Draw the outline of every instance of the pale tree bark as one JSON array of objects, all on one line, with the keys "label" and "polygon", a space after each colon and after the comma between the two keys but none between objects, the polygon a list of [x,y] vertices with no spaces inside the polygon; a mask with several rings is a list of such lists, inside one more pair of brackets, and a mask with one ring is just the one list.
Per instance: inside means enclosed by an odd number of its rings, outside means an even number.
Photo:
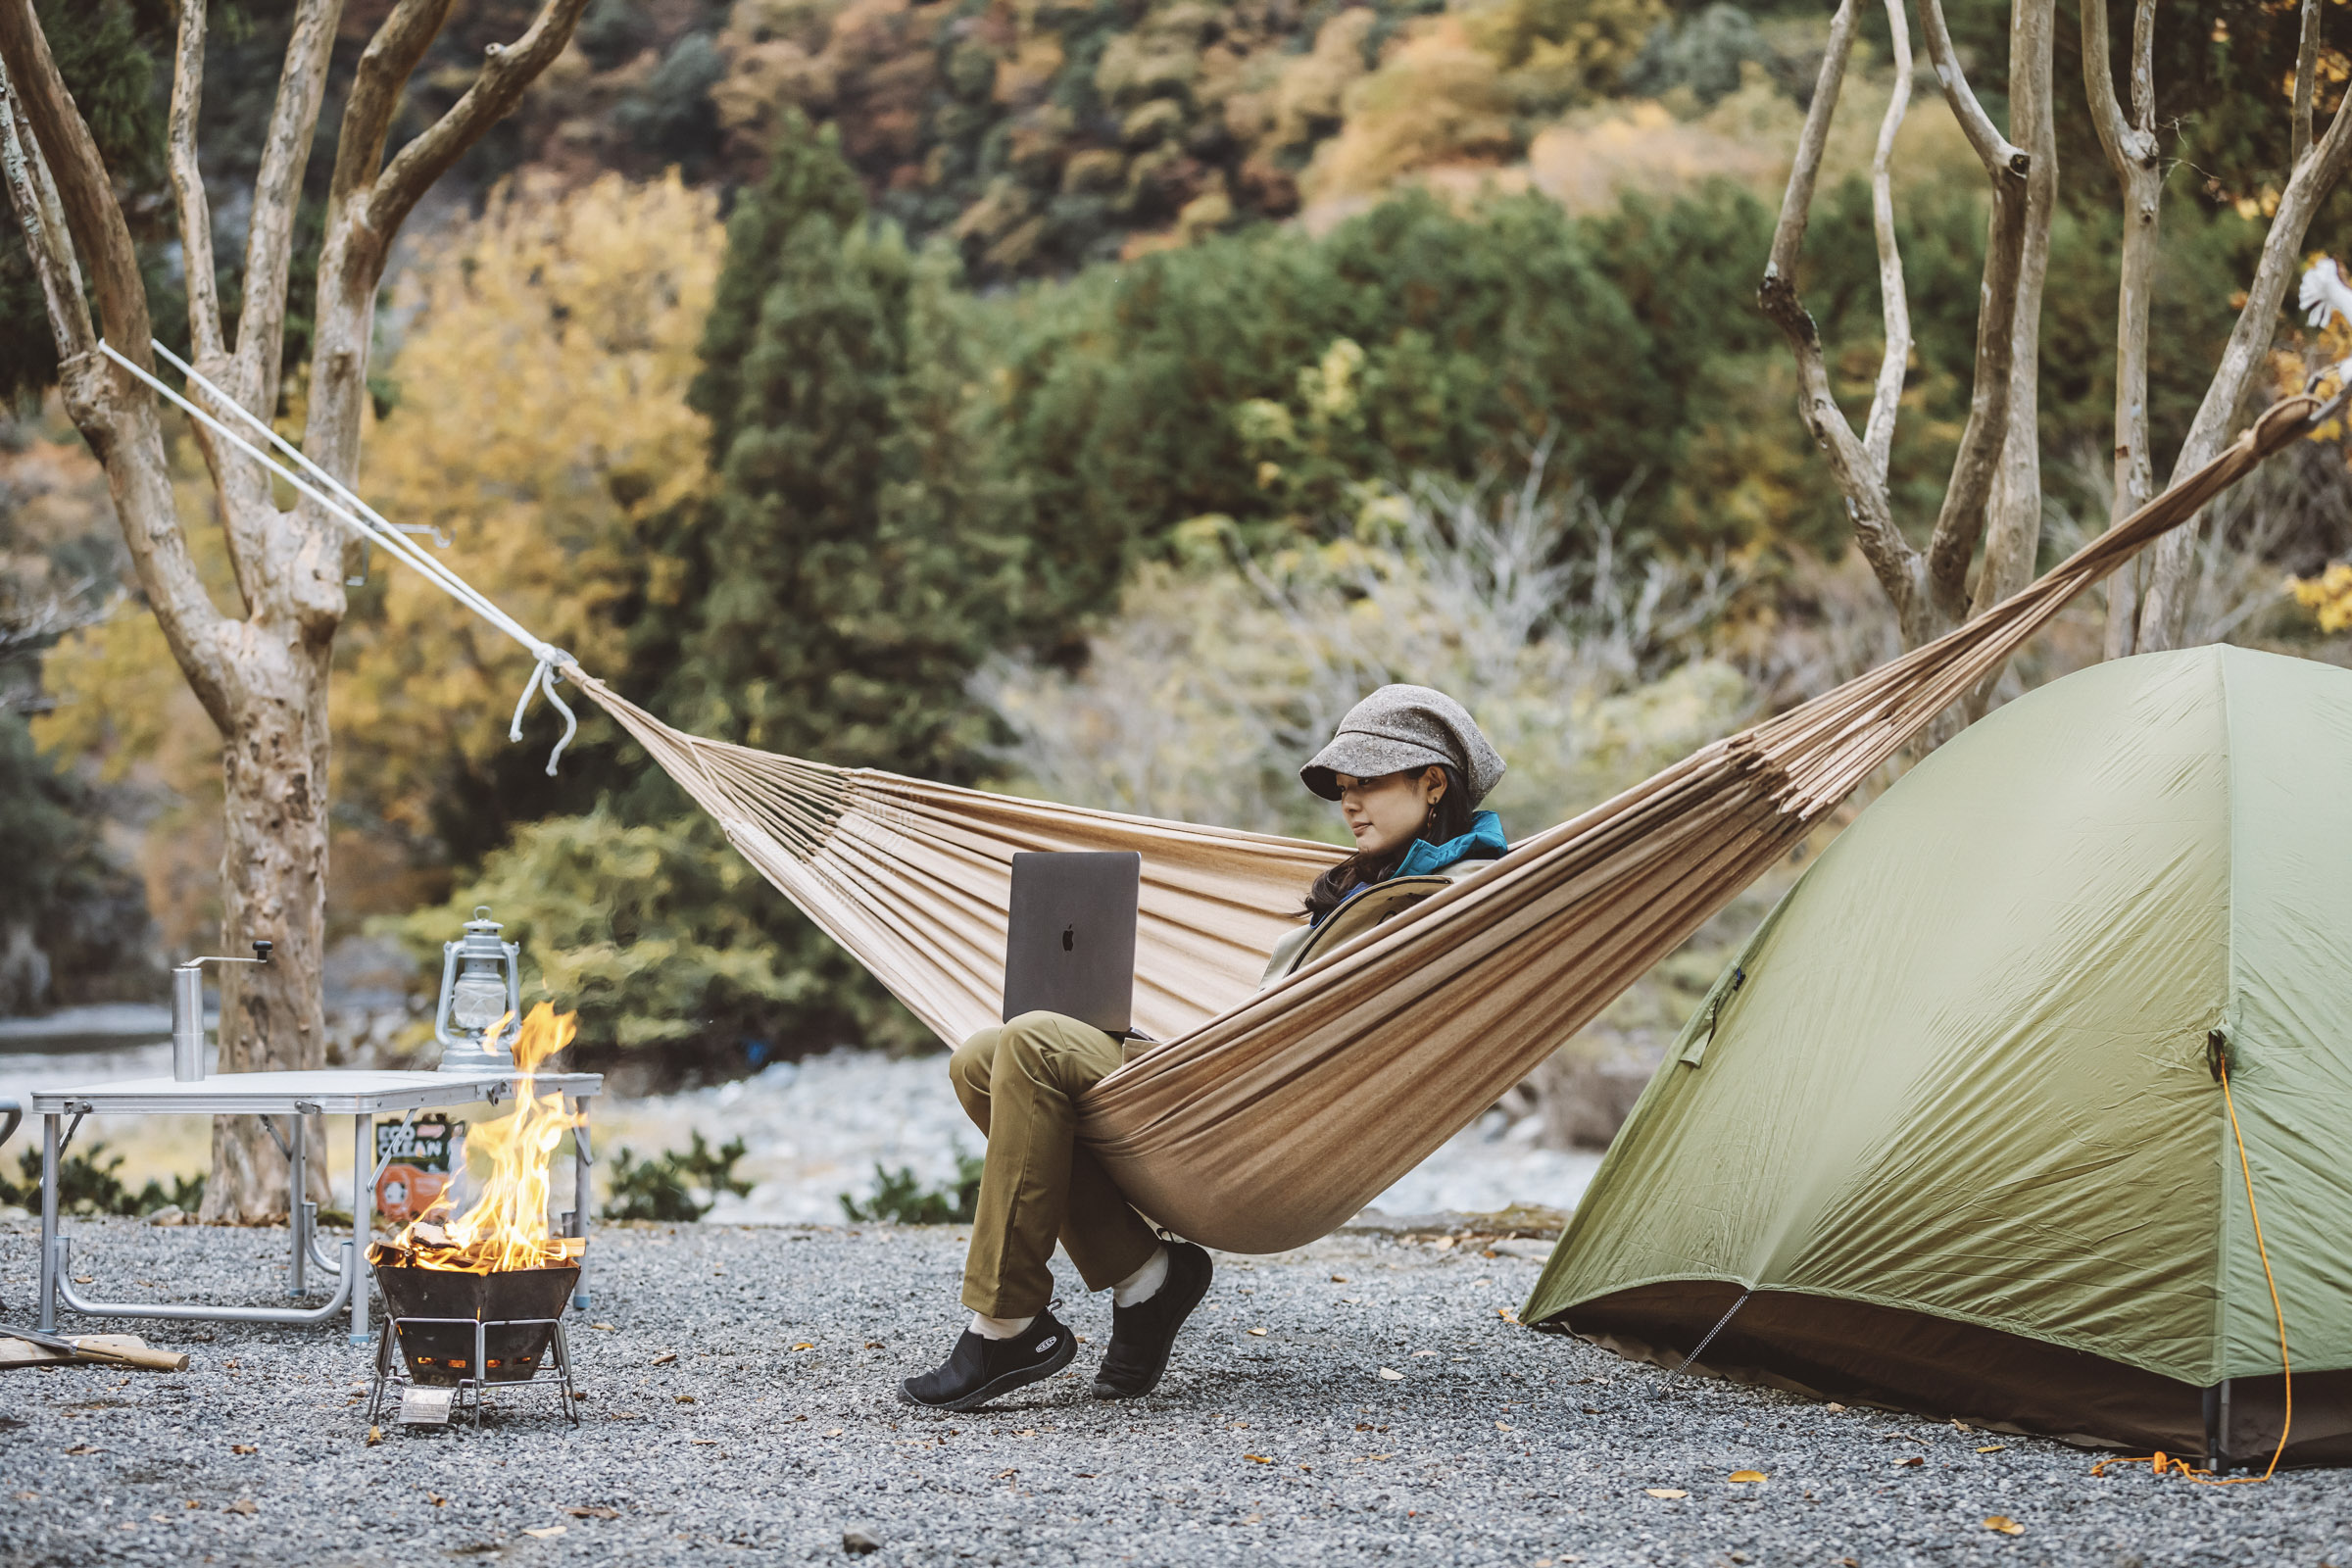
[{"label": "pale tree bark", "polygon": [[[2082,0],[2082,25],[2086,96],[2102,148],[2121,187],[2122,220],[2110,527],[2126,518],[2155,495],[2148,411],[2149,322],[2158,248],[2163,171],[2159,158],[2152,71],[2155,0],[2136,0],[2133,17],[2128,115],[2116,92],[2106,0]],[[2104,657],[2114,660],[2133,652],[2145,558],[2123,566],[2109,579]]]},{"label": "pale tree bark", "polygon": [[1897,76],[1874,154],[1872,184],[1875,237],[1880,268],[1885,347],[1864,432],[1858,437],[1834,398],[1818,329],[1797,289],[1795,272],[1824,151],[1857,29],[1856,0],[1843,0],[1837,12],[1780,213],[1759,296],[1760,308],[1780,326],[1798,365],[1801,417],[1827,458],[1853,523],[1858,547],[1895,610],[1906,647],[1934,636],[1934,610],[1928,589],[1926,560],[1903,536],[1893,518],[1887,482],[1893,428],[1911,345],[1909,317],[1892,216],[1890,166],[1895,138],[1909,101],[1912,58],[1901,0],[1886,0]]},{"label": "pale tree bark", "polygon": [[[2053,88],[2054,0],[2018,0],[2012,10],[2009,135],[2028,153],[2023,235],[2019,250],[2009,338],[2006,430],[1988,510],[1983,560],[1969,605],[1971,616],[2011,595],[2033,578],[2040,532],[2042,493],[2038,433],[2039,324],[2058,183]],[[1972,716],[1981,714],[1993,678],[1989,676],[1972,702]]]},{"label": "pale tree bark", "polygon": [[[1915,647],[1947,629],[1969,612],[1968,568],[1984,527],[2008,434],[2019,326],[2020,279],[2028,259],[2033,182],[2031,156],[2000,133],[1969,89],[1936,0],[1923,5],[1923,27],[1930,57],[1946,98],[1987,172],[1992,196],[1971,411],[1946,495],[1925,552],[1911,546],[1894,519],[1886,474],[1911,338],[1892,211],[1890,160],[1911,86],[1912,55],[1902,0],[1887,0],[1895,88],[1874,151],[1871,187],[1886,343],[1863,434],[1858,437],[1834,399],[1818,328],[1803,304],[1794,277],[1830,124],[1838,104],[1857,26],[1855,0],[1843,0],[1837,13],[1780,214],[1758,302],[1789,344],[1800,373],[1800,414],[1826,456],[1854,526],[1858,546],[1893,606],[1904,646]],[[2053,0],[2028,0],[2045,20]],[[2038,313],[2038,272],[2034,280],[2035,319]]]},{"label": "pale tree bark", "polygon": [[[346,536],[311,505],[279,513],[265,472],[200,430],[241,603],[233,613],[215,604],[196,571],[174,504],[156,399],[94,349],[98,337],[143,368],[151,368],[149,314],[129,234],[94,142],[60,78],[28,0],[0,0],[0,62],[12,90],[11,197],[44,281],[68,412],[104,466],[140,584],[178,664],[223,738],[222,940],[234,951],[259,938],[275,945],[270,967],[231,966],[224,978],[220,1058],[225,1072],[318,1067],[323,1060],[322,970],[327,852],[327,679],[332,641],[344,613]],[[439,121],[385,162],[385,140],[408,80],[446,19],[452,0],[399,0],[365,49],[342,124],[318,281],[304,445],[310,458],[346,484],[355,480],[375,302],[391,244],[418,199],[564,49],[587,0],[544,0],[521,39],[492,49],[474,83]],[[215,290],[210,218],[196,140],[205,40],[205,0],[182,0],[170,121],[170,166],[189,282],[192,363],[238,404],[266,420],[275,415],[297,210],[321,102],[341,0],[300,0],[251,201],[240,310],[231,334]],[[217,1122],[206,1219],[262,1222],[286,1212],[282,1158],[257,1123]],[[80,267],[99,309],[93,324],[78,288],[63,285]]]},{"label": "pale tree bark", "polygon": [[[2300,272],[2305,235],[2320,206],[2338,181],[2352,148],[2352,95],[2331,118],[2327,132],[2296,161],[2275,212],[2245,302],[2172,472],[2177,481],[2221,451],[2265,364],[2287,288]],[[2146,591],[2136,630],[2136,651],[2177,648],[2183,637],[2194,582],[2199,519],[2191,519],[2150,547]],[[2295,104],[2308,103],[2317,63],[2317,0],[2306,0],[2304,27],[2309,46],[2302,52],[2294,93]]]}]

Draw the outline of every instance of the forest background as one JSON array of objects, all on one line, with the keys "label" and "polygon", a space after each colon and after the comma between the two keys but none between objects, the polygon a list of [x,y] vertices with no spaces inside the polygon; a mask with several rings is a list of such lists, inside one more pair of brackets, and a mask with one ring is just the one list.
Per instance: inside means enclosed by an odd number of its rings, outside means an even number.
[{"label": "forest background", "polygon": [[[594,0],[570,50],[413,221],[380,319],[361,490],[523,621],[679,727],[808,757],[1136,811],[1338,838],[1292,771],[1356,696],[1391,678],[1456,691],[1513,762],[1494,804],[1515,835],[1559,820],[1702,743],[1879,662],[1899,644],[1797,410],[1797,372],[1754,295],[1827,27],[1826,7],[1797,0]],[[544,710],[519,747],[505,732],[530,662],[417,580],[376,561],[336,644],[331,931],[419,996],[466,912],[487,902],[530,955],[532,984],[582,1009],[584,1053],[669,1078],[719,1075],[844,1043],[914,1050],[919,1028],[755,875],[606,719],[591,716],[551,778]],[[218,944],[219,742],[139,602],[101,476],[45,392],[56,367],[14,228],[0,245],[0,1012],[160,994],[163,963]],[[2291,4],[2164,5],[2159,96],[2169,170],[2149,402],[2163,472],[2230,329],[2287,163],[2280,111],[2296,47]],[[2044,563],[2106,521],[2118,208],[2083,104],[2073,16],[2057,32],[2062,181],[2042,327]],[[1932,517],[1965,416],[1984,233],[1984,177],[1931,83],[1905,122],[1894,169],[1916,337],[1890,487]],[[2190,632],[2352,662],[2326,569],[2352,550],[2352,484],[2339,450],[2311,446],[2214,509]],[[62,70],[134,200],[164,340],[178,344],[161,138],[172,10],[159,0],[43,0]],[[1883,23],[1835,121],[1803,273],[1849,413],[1867,403],[1881,343],[1865,165],[1888,89]],[[219,0],[204,108],[220,254],[232,257],[286,21],[280,4]],[[1729,928],[1702,939],[1597,1024],[1561,1071],[1654,1043],[1706,986]],[[403,115],[413,132],[467,78],[463,63],[528,18],[520,0],[475,0],[449,26]],[[1962,0],[1946,8],[1979,94],[2002,118],[2007,8]],[[2011,673],[2012,691],[2099,657],[2093,603]],[[385,0],[350,0],[326,116],[382,11]],[[298,429],[307,335],[289,322],[285,429]],[[345,1058],[415,1044],[343,1020]],[[2311,231],[2319,249],[2346,233],[2352,198],[2338,191]],[[181,452],[185,515],[212,505],[193,448]],[[2352,68],[2330,48],[2328,109]],[[311,164],[321,203],[332,136]]]}]

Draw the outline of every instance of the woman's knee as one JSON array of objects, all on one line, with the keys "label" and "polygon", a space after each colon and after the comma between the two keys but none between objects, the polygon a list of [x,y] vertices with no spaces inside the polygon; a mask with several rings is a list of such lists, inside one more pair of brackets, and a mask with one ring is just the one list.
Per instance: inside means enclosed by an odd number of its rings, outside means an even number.
[{"label": "woman's knee", "polygon": [[984,1098],[988,1095],[991,1070],[1004,1030],[991,1026],[975,1032],[952,1053],[949,1067],[952,1082],[958,1095],[968,1105],[973,1097]]}]

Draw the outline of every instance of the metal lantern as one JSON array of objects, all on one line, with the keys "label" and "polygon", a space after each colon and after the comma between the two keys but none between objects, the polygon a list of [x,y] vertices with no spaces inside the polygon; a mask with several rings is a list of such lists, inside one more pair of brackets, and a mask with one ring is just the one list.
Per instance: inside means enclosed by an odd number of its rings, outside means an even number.
[{"label": "metal lantern", "polygon": [[434,1034],[443,1049],[440,1071],[513,1070],[514,1063],[511,1048],[519,1034],[519,945],[499,940],[501,924],[489,918],[490,906],[480,905],[459,940],[445,943],[445,962]]}]

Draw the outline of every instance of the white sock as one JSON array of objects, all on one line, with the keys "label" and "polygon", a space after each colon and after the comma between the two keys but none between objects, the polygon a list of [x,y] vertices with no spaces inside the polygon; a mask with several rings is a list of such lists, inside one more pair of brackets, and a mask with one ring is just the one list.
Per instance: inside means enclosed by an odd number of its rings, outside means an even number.
[{"label": "white sock", "polygon": [[1166,1247],[1157,1247],[1149,1260],[1133,1273],[1112,1287],[1114,1304],[1121,1307],[1133,1306],[1150,1298],[1161,1288],[1168,1274],[1169,1256]]},{"label": "white sock", "polygon": [[1016,1337],[1026,1331],[1035,1321],[1035,1315],[1015,1318],[996,1318],[974,1312],[968,1329],[989,1340],[1006,1340]]}]

